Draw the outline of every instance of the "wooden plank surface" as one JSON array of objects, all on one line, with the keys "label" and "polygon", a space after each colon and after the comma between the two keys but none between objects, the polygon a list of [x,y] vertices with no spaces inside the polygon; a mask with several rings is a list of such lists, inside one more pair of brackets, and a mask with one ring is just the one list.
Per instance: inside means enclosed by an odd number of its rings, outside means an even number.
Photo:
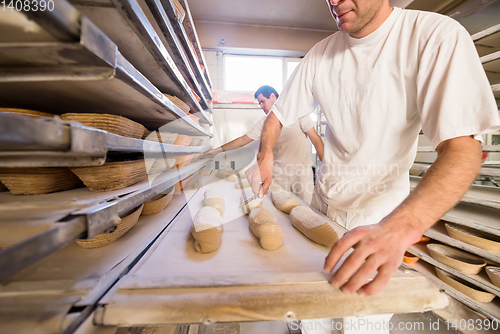
[{"label": "wooden plank surface", "polygon": [[[258,242],[249,229],[247,219],[238,208],[241,191],[235,189],[235,183],[221,180],[199,191],[190,203],[176,219],[153,252],[147,255],[122,282],[111,297],[105,297],[109,302],[95,320],[104,325],[144,323],[154,324],[185,323],[198,323],[208,318],[218,322],[268,320],[282,320],[287,313],[292,317],[303,319],[403,312],[416,312],[445,306],[448,301],[421,276],[398,271],[382,293],[369,297],[343,294],[339,289],[334,289],[328,282],[330,276],[322,272],[323,263],[328,251],[327,247],[320,246],[308,240],[292,226],[287,215],[276,210],[268,197],[264,197],[263,206],[274,214],[283,230],[284,245],[276,251],[267,251],[261,248]],[[225,195],[226,201],[225,223],[222,244],[218,251],[208,254],[202,254],[195,252],[189,230],[193,215],[201,208],[204,189],[214,186]],[[331,222],[340,235],[344,229]]]}]

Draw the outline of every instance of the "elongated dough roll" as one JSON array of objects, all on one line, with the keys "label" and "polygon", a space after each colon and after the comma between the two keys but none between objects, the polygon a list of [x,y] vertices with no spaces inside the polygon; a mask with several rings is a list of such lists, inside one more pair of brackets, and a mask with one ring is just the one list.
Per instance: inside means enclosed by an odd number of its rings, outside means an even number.
[{"label": "elongated dough roll", "polygon": [[297,206],[290,211],[290,218],[294,227],[304,234],[308,238],[317,243],[325,246],[330,247],[340,238],[327,219],[319,215],[308,207],[302,206]]},{"label": "elongated dough roll", "polygon": [[271,197],[272,201],[276,208],[288,214],[289,214],[291,210],[297,206],[300,206],[300,203],[295,199],[292,196],[289,192],[282,190],[278,190],[276,191],[272,191],[271,193]]},{"label": "elongated dough roll", "polygon": [[243,185],[243,189],[244,188],[250,187],[250,185],[248,181],[249,180],[244,179],[241,183],[242,185],[240,185],[240,181],[236,182],[235,187],[237,189],[242,189],[242,187]]},{"label": "elongated dough roll", "polygon": [[208,206],[216,208],[220,214],[221,218],[223,216],[225,209],[225,203],[223,194],[218,191],[211,189],[208,190],[204,192],[204,206]]},{"label": "elongated dough roll", "polygon": [[222,238],[223,228],[221,217],[217,209],[209,206],[205,206],[199,210],[193,220],[193,224],[190,231],[194,239],[194,247],[197,252],[204,253],[208,253],[216,251],[220,246]]},{"label": "elongated dough roll", "polygon": [[249,226],[254,235],[260,240],[261,247],[267,250],[275,250],[281,247],[283,243],[283,233],[281,228],[277,220],[271,212],[261,206],[252,210],[249,215]]}]

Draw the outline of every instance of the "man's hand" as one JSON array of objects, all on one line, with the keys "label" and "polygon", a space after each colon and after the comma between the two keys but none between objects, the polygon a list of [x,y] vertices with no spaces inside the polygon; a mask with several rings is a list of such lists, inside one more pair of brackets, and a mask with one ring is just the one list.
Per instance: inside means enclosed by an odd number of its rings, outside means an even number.
[{"label": "man's hand", "polygon": [[266,195],[270,186],[272,182],[273,174],[273,155],[267,156],[259,153],[257,157],[257,163],[250,168],[245,173],[250,184],[252,188],[253,194],[258,194],[261,198]]},{"label": "man's hand", "polygon": [[[334,245],[325,260],[324,271],[330,273],[345,253],[353,246],[353,251],[332,277],[332,285],[336,288],[342,288],[343,292],[348,294],[356,292],[361,295],[372,295],[378,293],[389,281],[392,275],[401,264],[404,253],[409,246],[419,240],[423,232],[416,230],[408,230],[405,220],[413,217],[397,217],[389,215],[380,224],[359,227],[348,232],[338,241]],[[375,278],[369,282],[376,272],[378,272]]]},{"label": "man's hand", "polygon": [[205,159],[209,159],[212,158],[218,154],[222,151],[221,148],[215,148],[217,149],[212,149],[205,153],[204,156]]}]

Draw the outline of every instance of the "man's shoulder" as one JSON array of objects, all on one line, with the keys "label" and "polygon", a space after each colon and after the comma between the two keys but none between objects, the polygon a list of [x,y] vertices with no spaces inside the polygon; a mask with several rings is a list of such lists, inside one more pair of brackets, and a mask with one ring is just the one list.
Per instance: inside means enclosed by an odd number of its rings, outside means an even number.
[{"label": "man's shoulder", "polygon": [[450,34],[454,32],[460,32],[466,30],[463,26],[455,20],[445,15],[437,13],[418,10],[402,9],[402,18],[405,26],[418,31],[424,34]]}]

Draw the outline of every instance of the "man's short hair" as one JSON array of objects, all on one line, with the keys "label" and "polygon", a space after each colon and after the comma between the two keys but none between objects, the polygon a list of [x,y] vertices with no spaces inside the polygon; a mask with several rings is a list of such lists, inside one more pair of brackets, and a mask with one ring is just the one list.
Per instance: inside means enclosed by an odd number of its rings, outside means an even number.
[{"label": "man's short hair", "polygon": [[274,93],[277,99],[279,96],[279,95],[276,90],[272,87],[270,86],[264,85],[257,90],[254,95],[254,98],[257,99],[259,94],[262,94],[264,97],[269,98],[270,98],[271,93]]}]

